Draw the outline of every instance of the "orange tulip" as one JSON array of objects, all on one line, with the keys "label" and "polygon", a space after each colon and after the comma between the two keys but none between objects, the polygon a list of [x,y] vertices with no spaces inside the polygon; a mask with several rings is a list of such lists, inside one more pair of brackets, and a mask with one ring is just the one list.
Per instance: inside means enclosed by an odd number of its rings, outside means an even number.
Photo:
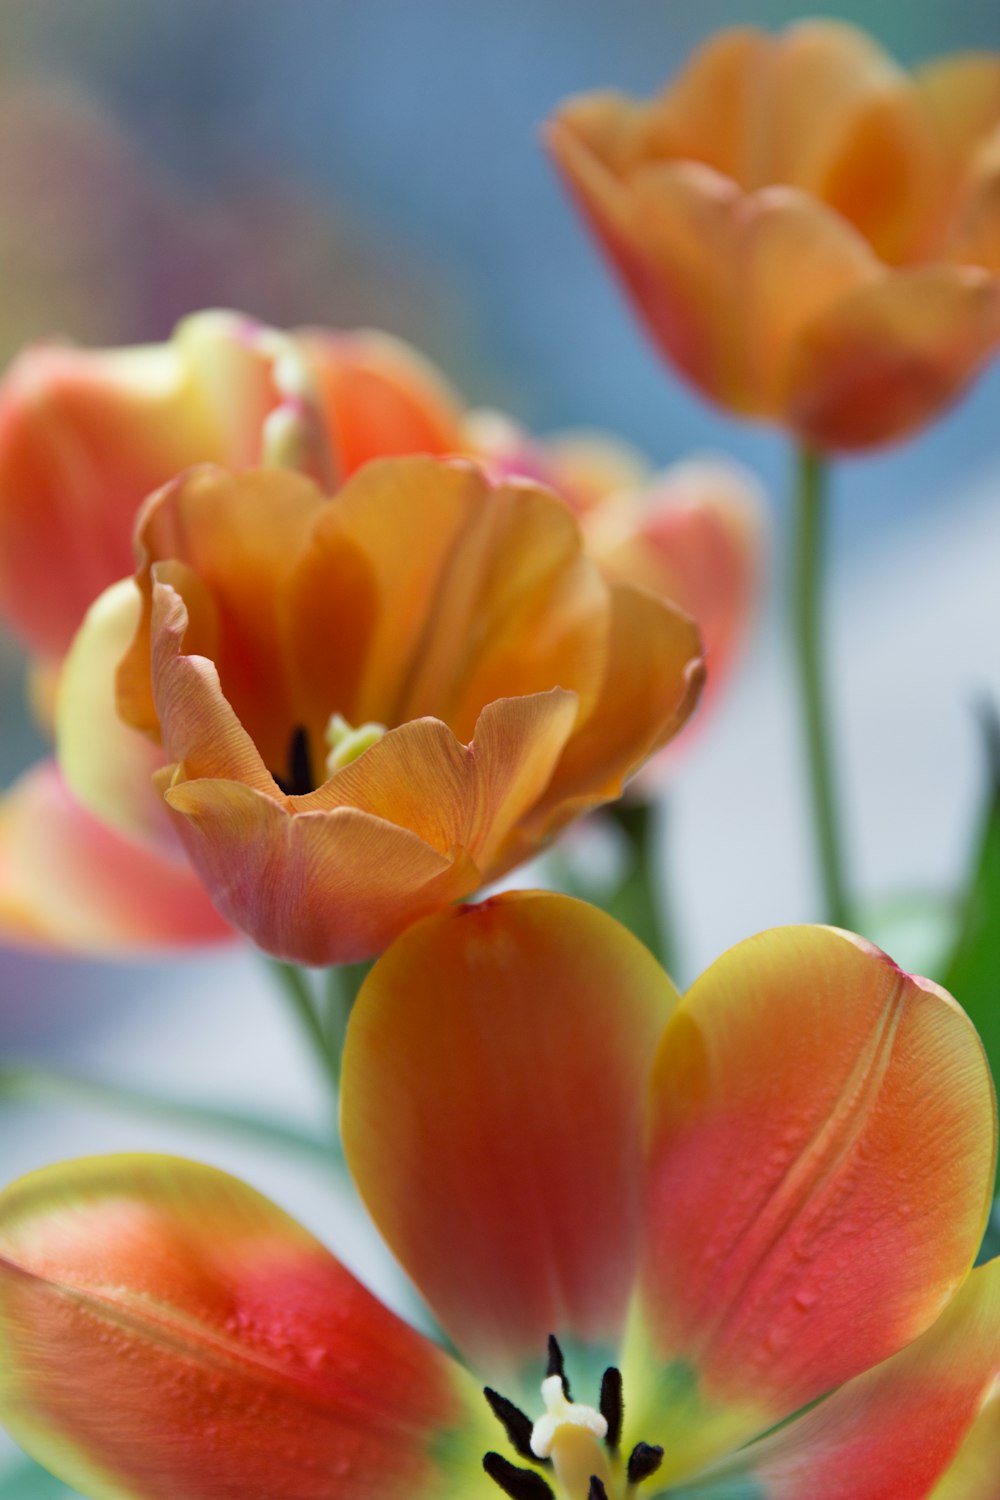
[{"label": "orange tulip", "polygon": [[[583,551],[579,528],[558,496],[522,481],[495,487],[469,462],[415,457],[368,464],[330,501],[312,481],[288,471],[195,469],[149,499],[138,524],[140,619],[117,675],[120,717],[161,741],[167,765],[155,776],[193,863],[221,912],[269,952],[299,962],[323,965],[375,954],[414,919],[464,896],[523,860],[580,811],[619,796],[625,779],[682,726],[697,700],[704,671],[697,629],[687,616],[643,590],[608,582]],[[139,609],[129,584],[111,589],[91,611],[73,650],[61,711],[60,752],[80,800],[114,817],[121,757],[135,754],[113,715],[93,712],[84,686],[107,680],[109,644]]]},{"label": "orange tulip", "polygon": [[[71,713],[108,714],[110,683],[63,669],[63,656],[92,599],[133,566],[132,534],[135,515],[146,496],[189,465],[212,459],[235,466],[259,462],[269,451],[319,473],[348,474],[372,456],[418,451],[443,452],[458,447],[458,410],[440,377],[409,348],[382,334],[310,330],[286,336],[235,313],[209,312],[187,319],[165,345],[106,351],[43,344],[21,354],[0,386],[0,612],[31,652],[35,703],[45,724],[52,720],[60,676]],[[110,953],[218,940],[232,934],[210,903],[152,795],[149,778],[158,760],[138,741],[139,752],[122,742],[107,763],[115,767],[110,795],[92,792],[85,810],[51,764],[39,765],[6,792],[0,804],[0,934],[5,941]]]},{"label": "orange tulip", "polygon": [[857,449],[903,436],[922,426],[956,395],[1000,345],[1000,56],[973,54],[939,60],[908,77],[863,33],[839,22],[801,22],[774,39],[750,28],[725,31],[706,44],[659,98],[644,104],[607,92],[569,100],[550,123],[548,140],[556,161],[659,348],[704,393],[744,415],[778,421],[818,449]]}]

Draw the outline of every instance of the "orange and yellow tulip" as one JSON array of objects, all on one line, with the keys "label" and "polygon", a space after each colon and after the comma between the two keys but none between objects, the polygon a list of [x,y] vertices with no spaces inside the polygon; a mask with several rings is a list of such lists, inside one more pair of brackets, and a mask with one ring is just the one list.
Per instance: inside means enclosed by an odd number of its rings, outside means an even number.
[{"label": "orange and yellow tulip", "polygon": [[[190,465],[213,460],[235,466],[260,462],[269,444],[282,443],[281,422],[291,415],[314,440],[297,456],[308,466],[348,474],[372,457],[395,453],[452,451],[459,446],[458,410],[440,377],[411,350],[384,334],[310,330],[286,336],[237,314],[211,311],[187,319],[165,345],[97,351],[48,344],[29,349],[16,360],[0,387],[0,613],[32,654],[36,706],[44,723],[51,718],[64,655],[92,600],[133,566],[132,537],[136,513],[146,496]],[[81,807],[51,762],[32,769],[0,800],[0,936],[7,942],[109,954],[217,941],[233,934],[209,901],[178,842],[150,798],[151,757],[125,750],[116,759],[116,795]],[[143,820],[121,815],[121,798],[150,805]],[[90,712],[100,685],[76,683],[74,701],[84,694]],[[299,371],[281,367],[291,357]]]},{"label": "orange and yellow tulip", "polygon": [[376,965],[357,999],[344,1056],[344,1147],[359,1190],[395,1254],[419,1286],[463,1363],[382,1307],[313,1237],[251,1189],[210,1168],[163,1157],[125,1156],[65,1164],[31,1175],[0,1196],[0,1414],[26,1449],[93,1500],[500,1500],[682,1500],[993,1500],[1000,1448],[994,1391],[1000,1366],[1000,1260],[970,1270],[987,1214],[997,1145],[993,1087],[979,1040],[965,1015],[936,985],[906,975],[869,943],[829,928],[781,928],[737,945],[680,997],[641,944],[604,914],[562,896],[520,893],[431,917],[409,930]]},{"label": "orange and yellow tulip", "polygon": [[938,60],[907,76],[865,33],[842,23],[810,20],[772,38],[750,27],[724,31],[705,44],[659,97],[645,104],[608,91],[572,99],[555,114],[547,135],[555,160],[659,349],[700,391],[743,415],[777,421],[819,450],[858,449],[907,435],[928,421],[958,393],[1000,345],[1000,55],[970,54]]},{"label": "orange and yellow tulip", "polygon": [[578,813],[620,795],[624,781],[683,725],[697,701],[703,677],[700,638],[690,618],[640,588],[609,583],[583,551],[579,527],[558,496],[521,480],[495,486],[469,461],[414,457],[367,464],[330,500],[313,481],[291,471],[195,469],[149,499],[137,524],[138,586],[117,585],[93,606],[67,664],[60,716],[60,754],[83,805],[109,818],[148,817],[146,801],[123,809],[121,764],[146,746],[109,711],[96,711],[87,685],[108,682],[117,646],[135,632],[116,673],[119,719],[161,742],[164,765],[155,775],[192,862],[223,915],[274,955],[311,965],[344,962],[376,954],[412,920],[469,894],[533,853]]}]

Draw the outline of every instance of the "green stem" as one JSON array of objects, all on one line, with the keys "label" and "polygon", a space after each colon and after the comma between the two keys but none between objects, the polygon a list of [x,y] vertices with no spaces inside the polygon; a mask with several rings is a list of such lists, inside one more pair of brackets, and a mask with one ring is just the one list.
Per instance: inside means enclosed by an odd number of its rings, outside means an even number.
[{"label": "green stem", "polygon": [[50,1098],[72,1105],[126,1112],[201,1131],[208,1130],[239,1136],[262,1144],[316,1157],[329,1164],[331,1160],[330,1143],[319,1136],[280,1121],[236,1109],[171,1097],[122,1084],[26,1063],[9,1062],[0,1067],[0,1101],[28,1101]]},{"label": "green stem", "polygon": [[850,927],[850,906],[847,895],[836,804],[825,685],[822,637],[822,574],[825,498],[825,468],[822,456],[807,448],[799,449],[792,587],[793,625],[800,701],[810,780],[814,824],[827,919],[838,926]]},{"label": "green stem", "polygon": [[303,971],[295,965],[273,959],[267,959],[268,966],[275,975],[330,1089],[331,1101],[335,1110],[339,1094],[340,1070],[340,1052],[331,1046],[314,995]]},{"label": "green stem", "polygon": [[341,1065],[348,1023],[353,1006],[361,986],[372,966],[368,961],[335,966],[327,971],[326,1008],[324,1030],[326,1044],[336,1061],[338,1073]]},{"label": "green stem", "polygon": [[611,897],[602,903],[607,911],[628,927],[650,950],[669,972],[674,956],[664,900],[656,878],[657,804],[643,799],[621,800],[606,811],[625,836],[631,861],[624,879]]}]

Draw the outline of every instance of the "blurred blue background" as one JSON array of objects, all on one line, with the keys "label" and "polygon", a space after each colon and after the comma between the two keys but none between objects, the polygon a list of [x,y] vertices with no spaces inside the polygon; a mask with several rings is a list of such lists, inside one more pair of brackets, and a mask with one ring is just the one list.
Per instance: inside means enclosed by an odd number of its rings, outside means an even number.
[{"label": "blurred blue background", "polygon": [[[731,421],[682,387],[652,356],[539,149],[538,124],[565,94],[601,85],[651,92],[712,29],[742,21],[777,27],[803,13],[791,3],[737,5],[725,0],[332,0],[15,0],[0,8],[0,357],[30,338],[60,333],[98,344],[166,337],[177,318],[200,305],[231,304],[279,323],[379,324],[420,344],[472,403],[499,405],[534,429],[597,425],[637,443],[659,464],[705,448],[730,452],[757,471],[772,498],[773,585],[781,578],[790,459],[780,435]],[[862,887],[873,892],[954,882],[964,860],[983,781],[970,705],[1000,691],[1000,366],[915,442],[840,466],[831,547],[832,645],[851,860]],[[307,1123],[319,1118],[320,1095],[301,1083],[308,1066],[250,955],[115,966],[0,953],[0,1055],[60,1061],[145,1084],[258,1103]],[[687,978],[726,944],[762,926],[817,914],[778,598],[772,587],[744,673],[668,788],[670,843],[666,853]],[[369,1271],[376,1252],[350,1225],[321,1170],[217,1136],[49,1102],[0,1106],[0,1165],[4,1178],[58,1156],[139,1146],[181,1150],[233,1167],[279,1197]],[[968,47],[1000,48],[1000,13],[994,0],[868,0],[824,11],[865,25],[904,63]],[[21,659],[10,642],[0,647],[4,719],[0,771],[9,780],[41,750],[21,703]]]}]

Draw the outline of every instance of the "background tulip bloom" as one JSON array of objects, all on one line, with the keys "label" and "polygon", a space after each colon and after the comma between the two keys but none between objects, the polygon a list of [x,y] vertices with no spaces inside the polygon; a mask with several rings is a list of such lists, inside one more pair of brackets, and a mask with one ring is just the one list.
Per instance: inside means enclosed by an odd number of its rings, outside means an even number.
[{"label": "background tulip bloom", "polygon": [[[996,1474],[998,1432],[990,1397],[1000,1365],[1000,1261],[969,1271],[984,1223],[995,1152],[994,1094],[980,1044],[967,1018],[939,988],[904,974],[868,943],[832,929],[788,928],[763,934],[726,953],[681,1000],[648,952],[605,914],[560,896],[520,893],[423,921],[391,947],[363,987],[351,1022],[344,1070],[343,1139],[360,1190],[398,1258],[417,1281],[468,1369],[385,1310],[309,1234],[249,1188],[211,1169],[167,1158],[134,1156],[69,1163],[27,1177],[0,1198],[0,1412],[21,1443],[87,1495],[125,1500],[394,1500],[423,1495],[439,1500],[622,1500],[633,1497],[900,1500],[957,1495],[953,1481]],[[962,1500],[989,1500],[980,1482]]]},{"label": "background tulip bloom", "polygon": [[702,47],[660,97],[643,104],[609,92],[580,97],[562,106],[548,129],[552,154],[660,349],[705,394],[745,415],[784,422],[806,443],[823,450],[861,448],[906,435],[933,417],[1000,346],[1000,56],[969,54],[934,62],[908,77],[863,33],[839,22],[801,22],[774,39],[748,27],[722,32]]},{"label": "background tulip bloom", "polygon": [[[691,619],[642,590],[609,583],[583,553],[579,528],[558,496],[522,482],[495,487],[469,462],[412,458],[368,464],[330,501],[304,476],[276,471],[193,470],[149,500],[138,523],[140,623],[118,669],[118,709],[124,721],[160,740],[167,765],[156,777],[193,863],[222,913],[271,953],[303,963],[326,964],[370,957],[414,919],[468,894],[525,858],[579,812],[619,795],[625,779],[682,726],[696,703],[703,675],[699,636]],[[134,753],[113,713],[94,714],[83,691],[64,697],[60,752],[81,801],[113,814],[121,755]],[[107,682],[109,640],[125,639],[138,611],[136,592],[124,584],[92,608],[72,654],[72,682]]]}]

